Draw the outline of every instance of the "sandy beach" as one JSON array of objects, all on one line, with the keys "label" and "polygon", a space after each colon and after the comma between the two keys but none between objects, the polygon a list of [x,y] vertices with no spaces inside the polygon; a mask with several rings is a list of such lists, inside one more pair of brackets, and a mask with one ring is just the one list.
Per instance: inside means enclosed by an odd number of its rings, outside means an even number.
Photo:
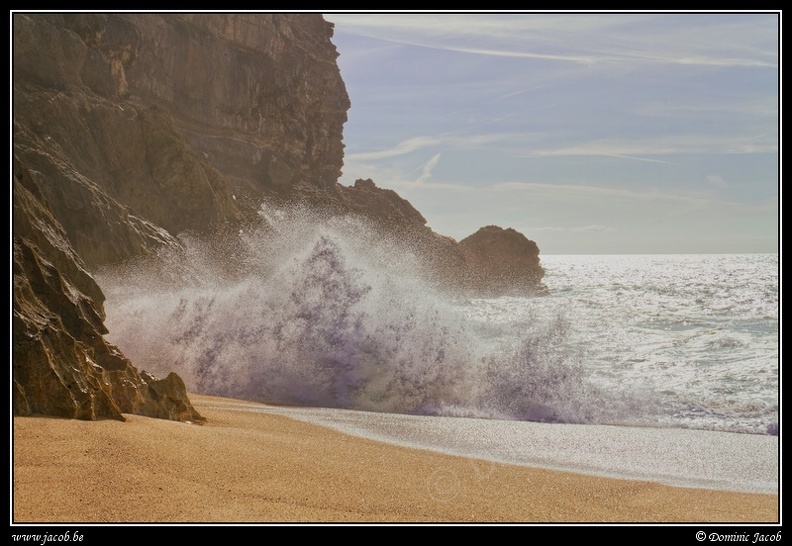
[{"label": "sandy beach", "polygon": [[778,495],[667,486],[646,481],[625,480],[496,463],[399,446],[353,436],[279,415],[220,409],[213,397],[191,395],[194,405],[208,420],[204,426],[131,416],[125,422],[109,421],[90,422],[38,417],[14,418],[13,443],[13,523],[92,522],[631,522],[779,522]]}]

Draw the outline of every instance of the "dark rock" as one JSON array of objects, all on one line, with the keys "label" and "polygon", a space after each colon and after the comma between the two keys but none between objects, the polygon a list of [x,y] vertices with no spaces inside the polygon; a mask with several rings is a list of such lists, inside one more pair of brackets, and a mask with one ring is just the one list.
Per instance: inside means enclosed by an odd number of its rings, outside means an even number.
[{"label": "dark rock", "polygon": [[30,179],[26,183],[32,192],[15,175],[14,182],[13,294],[12,341],[13,411],[15,415],[41,414],[92,420],[107,418],[123,420],[122,412],[180,420],[203,421],[192,406],[180,380],[170,378],[160,381],[141,375],[117,348],[105,341],[103,294],[68,243],[62,228],[37,197],[38,191]]},{"label": "dark rock", "polygon": [[387,233],[396,234],[417,254],[428,269],[435,282],[454,291],[464,290],[475,295],[497,296],[502,295],[534,295],[543,293],[547,290],[541,282],[544,272],[539,259],[539,249],[537,244],[512,228],[505,229],[495,226],[484,227],[458,243],[450,238],[437,234],[426,225],[427,221],[411,204],[392,190],[380,188],[370,179],[358,179],[352,187],[338,186],[337,193],[342,205],[340,209],[345,212],[351,211],[371,219]]},{"label": "dark rock", "polygon": [[21,161],[46,179],[40,187],[77,252],[92,267],[148,252],[163,242],[163,230],[172,236],[185,231],[206,234],[255,220],[260,203],[267,197],[296,192],[309,180],[325,192],[334,187],[343,163],[342,131],[349,100],[337,65],[331,25],[318,14],[14,14],[14,151]]},{"label": "dark rock", "polygon": [[504,229],[497,226],[486,226],[459,242],[467,264],[470,284],[475,290],[492,295],[515,294],[532,294],[541,293],[546,290],[541,282],[545,270],[540,266],[539,251],[537,244],[512,228]]},{"label": "dark rock", "polygon": [[330,40],[332,28],[319,14],[168,14],[14,13],[13,17],[14,285],[13,352],[14,414],[38,413],[81,418],[122,418],[120,413],[138,413],[171,419],[202,420],[190,405],[182,382],[175,374],[161,380],[139,373],[119,350],[104,340],[103,294],[89,273],[100,265],[121,263],[134,256],[155,255],[162,246],[178,247],[177,235],[186,231],[204,235],[234,229],[257,218],[257,209],[265,197],[294,192],[308,179],[321,191],[333,190],[343,159],[342,130],[349,102],[336,62],[337,53]]}]

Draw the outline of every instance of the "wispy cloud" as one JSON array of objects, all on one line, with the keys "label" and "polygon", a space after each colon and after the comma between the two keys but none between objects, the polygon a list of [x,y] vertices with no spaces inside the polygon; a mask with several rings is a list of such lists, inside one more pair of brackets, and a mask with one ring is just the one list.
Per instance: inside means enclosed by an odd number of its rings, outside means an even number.
[{"label": "wispy cloud", "polygon": [[654,187],[640,189],[608,187],[595,185],[557,184],[548,184],[532,182],[507,182],[495,185],[487,190],[491,192],[500,192],[526,195],[532,199],[552,199],[556,202],[568,204],[577,202],[591,206],[596,203],[615,210],[622,208],[629,209],[632,205],[639,206],[649,205],[653,209],[659,211],[671,207],[683,206],[687,211],[711,209],[727,210],[738,208],[744,210],[766,211],[771,213],[777,206],[777,199],[771,199],[763,202],[749,203],[724,198],[709,191],[692,189],[684,190],[676,189],[672,190]]},{"label": "wispy cloud", "polygon": [[584,233],[588,232],[603,233],[612,233],[617,231],[617,229],[612,227],[595,224],[578,227],[564,227],[554,226],[536,227],[532,229],[532,231],[541,232],[553,232],[576,233]]},{"label": "wispy cloud", "polygon": [[440,141],[438,138],[425,136],[417,136],[400,142],[394,146],[387,149],[349,154],[346,158],[353,161],[359,161],[387,159],[404,155],[432,146],[436,146]]},{"label": "wispy cloud", "polygon": [[[503,182],[485,186],[473,186],[461,183],[437,182],[430,184],[421,184],[404,176],[397,176],[387,180],[383,185],[413,194],[419,192],[443,193],[448,199],[453,200],[455,195],[479,196],[510,203],[541,200],[548,203],[552,200],[559,203],[608,203],[612,206],[622,203],[651,203],[659,207],[671,203],[682,204],[699,207],[712,205],[757,207],[763,209],[775,206],[774,202],[754,204],[743,204],[716,197],[712,193],[693,189],[683,191],[678,189],[670,190],[653,187],[641,189],[621,188],[598,185],[567,184],[517,181]],[[507,200],[497,195],[508,195]]]},{"label": "wispy cloud", "polygon": [[756,120],[756,123],[766,123],[772,127],[778,118],[779,110],[778,97],[771,92],[763,96],[755,97],[724,98],[723,96],[713,95],[708,96],[704,99],[693,97],[666,97],[662,100],[647,101],[632,110],[634,114],[646,117],[656,117],[686,119],[690,118],[719,120],[725,117],[732,118],[740,116]]},{"label": "wispy cloud", "polygon": [[601,156],[622,157],[645,161],[655,161],[650,156],[688,155],[693,154],[728,154],[773,153],[778,152],[778,142],[773,135],[766,134],[752,135],[666,135],[655,137],[636,139],[601,139],[562,147],[528,150],[522,155],[529,156]]},{"label": "wispy cloud", "polygon": [[327,14],[327,18],[336,23],[341,30],[400,44],[487,56],[539,59],[588,65],[631,62],[710,66],[726,66],[774,68],[778,66],[777,45],[767,34],[767,21],[773,18],[774,14],[747,16],[739,14],[723,14],[718,20],[697,18],[695,14],[553,14],[533,13],[479,14]]},{"label": "wispy cloud", "polygon": [[[662,164],[679,164],[669,160],[668,156],[684,156],[696,154],[738,154],[779,153],[779,143],[777,134],[768,132],[749,135],[730,134],[662,135],[652,137],[599,139],[582,142],[552,146],[541,144],[555,137],[551,133],[543,134],[536,132],[503,132],[483,133],[458,131],[439,135],[410,137],[386,149],[346,154],[347,164],[377,162],[429,149],[440,147],[451,150],[486,150],[495,145],[498,151],[516,158],[547,157],[607,157]],[[469,131],[476,131],[479,127],[471,127]]]},{"label": "wispy cloud", "polygon": [[393,158],[431,148],[443,147],[463,149],[469,149],[482,147],[495,144],[520,142],[530,139],[535,139],[539,136],[534,133],[472,133],[468,134],[459,131],[432,136],[415,136],[401,141],[392,147],[371,151],[350,153],[345,156],[347,161],[358,162],[376,161]]},{"label": "wispy cloud", "polygon": [[437,153],[426,163],[421,167],[421,173],[420,177],[416,180],[416,184],[422,184],[426,182],[431,178],[431,174],[433,170],[437,165],[440,159],[441,155],[440,153]]},{"label": "wispy cloud", "polygon": [[589,199],[587,198],[607,199],[613,201],[619,200],[638,201],[675,201],[696,202],[704,200],[712,201],[711,197],[698,195],[693,192],[685,193],[678,191],[666,192],[656,188],[650,188],[641,190],[593,185],[567,184],[553,184],[534,182],[502,182],[489,187],[486,191],[497,192],[524,192],[533,195],[554,195],[565,199],[576,198]]},{"label": "wispy cloud", "polygon": [[335,23],[340,66],[353,103],[346,132],[345,181],[371,177],[381,186],[394,189],[416,206],[439,232],[462,237],[487,223],[505,223],[544,232],[547,240],[576,242],[652,237],[662,242],[670,229],[686,236],[691,233],[754,233],[765,239],[775,237],[778,196],[780,129],[779,21],[777,13],[639,14],[502,13],[498,14],[330,14],[327,18]]},{"label": "wispy cloud", "polygon": [[619,154],[606,154],[595,154],[607,157],[611,157],[619,159],[626,159],[653,163],[670,164],[674,164],[678,165],[678,163],[655,159]]}]

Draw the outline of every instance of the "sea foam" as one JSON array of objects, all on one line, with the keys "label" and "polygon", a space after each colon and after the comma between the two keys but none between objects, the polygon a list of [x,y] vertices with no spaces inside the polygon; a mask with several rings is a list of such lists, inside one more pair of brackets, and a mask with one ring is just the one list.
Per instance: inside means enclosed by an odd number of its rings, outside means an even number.
[{"label": "sea foam", "polygon": [[[412,249],[397,239],[382,233],[366,220],[352,216],[326,217],[304,207],[263,209],[261,226],[213,243],[183,235],[183,249],[162,251],[159,257],[103,271],[100,279],[107,295],[107,322],[111,338],[137,366],[160,376],[176,370],[193,392],[271,402],[413,414],[481,417],[562,422],[635,423],[655,403],[650,392],[608,392],[590,381],[581,360],[581,349],[567,342],[570,319],[562,308],[538,319],[527,309],[510,321],[485,320],[469,311],[477,303],[458,293],[435,285]],[[521,298],[523,307],[530,307],[531,298]]]}]

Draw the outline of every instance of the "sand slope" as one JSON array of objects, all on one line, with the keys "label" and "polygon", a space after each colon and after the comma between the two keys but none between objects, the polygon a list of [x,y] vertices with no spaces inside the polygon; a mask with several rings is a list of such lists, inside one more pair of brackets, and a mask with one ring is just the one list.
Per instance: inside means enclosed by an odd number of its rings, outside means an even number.
[{"label": "sand slope", "polygon": [[14,418],[13,522],[313,522],[336,521],[363,522],[605,522],[778,522],[778,496],[682,488],[494,463],[380,443],[276,415],[215,409],[211,397],[192,395],[195,406],[209,421],[202,426],[131,416],[126,423],[111,421],[90,422],[36,417]]}]

